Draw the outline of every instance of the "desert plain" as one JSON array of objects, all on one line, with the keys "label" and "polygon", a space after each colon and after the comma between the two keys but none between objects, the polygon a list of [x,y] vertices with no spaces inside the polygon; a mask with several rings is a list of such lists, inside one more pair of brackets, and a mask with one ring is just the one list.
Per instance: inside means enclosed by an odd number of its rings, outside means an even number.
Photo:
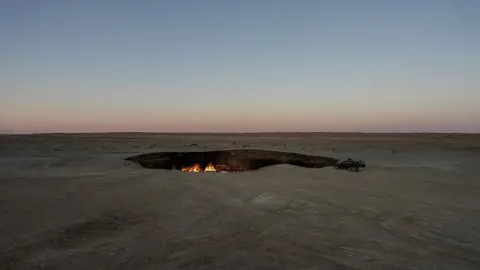
[{"label": "desert plain", "polygon": [[[344,133],[193,134],[106,133],[102,134],[58,134],[0,135],[0,269],[304,269],[480,269],[480,134],[366,134]],[[254,171],[235,173],[200,173],[147,169],[124,159],[130,156],[152,152],[175,151],[199,151],[238,148],[276,150],[346,159],[363,159],[368,166],[357,173],[328,167],[311,169],[288,165],[274,165]]]}]

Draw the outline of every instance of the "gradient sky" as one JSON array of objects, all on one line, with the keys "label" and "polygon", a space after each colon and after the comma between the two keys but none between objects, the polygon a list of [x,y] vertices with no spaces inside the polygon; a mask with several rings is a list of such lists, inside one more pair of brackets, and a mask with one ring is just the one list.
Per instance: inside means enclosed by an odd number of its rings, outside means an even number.
[{"label": "gradient sky", "polygon": [[406,0],[327,0],[218,0],[124,1],[120,0],[36,1],[0,1],[0,132],[90,132],[113,131],[201,132],[320,131],[399,132],[480,132],[480,1]]}]

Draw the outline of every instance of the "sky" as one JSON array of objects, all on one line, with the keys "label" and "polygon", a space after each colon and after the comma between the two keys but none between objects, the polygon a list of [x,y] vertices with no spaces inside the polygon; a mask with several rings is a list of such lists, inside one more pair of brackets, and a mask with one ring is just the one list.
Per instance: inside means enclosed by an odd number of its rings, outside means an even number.
[{"label": "sky", "polygon": [[480,0],[371,0],[367,1],[345,0],[216,0],[137,1],[115,0],[50,1],[0,0],[0,133],[87,132],[463,132],[480,133]]}]

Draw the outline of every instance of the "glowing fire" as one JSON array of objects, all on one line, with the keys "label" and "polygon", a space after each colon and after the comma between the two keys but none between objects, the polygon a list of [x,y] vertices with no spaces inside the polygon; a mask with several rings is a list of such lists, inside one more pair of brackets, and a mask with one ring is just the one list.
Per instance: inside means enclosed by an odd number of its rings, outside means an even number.
[{"label": "glowing fire", "polygon": [[201,169],[200,164],[195,164],[191,166],[182,168],[181,171],[184,172],[216,172],[216,170],[213,165],[214,164],[209,163],[205,168],[204,170]]},{"label": "glowing fire", "polygon": [[198,164],[194,164],[193,166],[187,167],[182,168],[182,171],[185,172],[200,172],[201,170],[200,165]]},{"label": "glowing fire", "polygon": [[213,164],[210,163],[206,166],[205,171],[206,172],[215,172],[216,170],[213,165]]}]

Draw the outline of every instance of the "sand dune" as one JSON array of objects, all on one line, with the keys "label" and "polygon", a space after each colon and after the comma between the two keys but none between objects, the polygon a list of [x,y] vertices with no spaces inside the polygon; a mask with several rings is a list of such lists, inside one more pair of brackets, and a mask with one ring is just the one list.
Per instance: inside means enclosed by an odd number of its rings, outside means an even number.
[{"label": "sand dune", "polygon": [[[206,134],[112,134],[0,135],[0,269],[477,269],[480,264],[480,208],[480,135],[431,134]],[[227,174],[189,173],[161,170],[149,170],[124,160],[128,156],[151,152],[231,149],[241,147],[294,152],[338,158],[361,158],[367,162],[367,168],[359,173],[335,170],[331,168],[310,169],[288,165],[275,165],[250,172]]]}]

